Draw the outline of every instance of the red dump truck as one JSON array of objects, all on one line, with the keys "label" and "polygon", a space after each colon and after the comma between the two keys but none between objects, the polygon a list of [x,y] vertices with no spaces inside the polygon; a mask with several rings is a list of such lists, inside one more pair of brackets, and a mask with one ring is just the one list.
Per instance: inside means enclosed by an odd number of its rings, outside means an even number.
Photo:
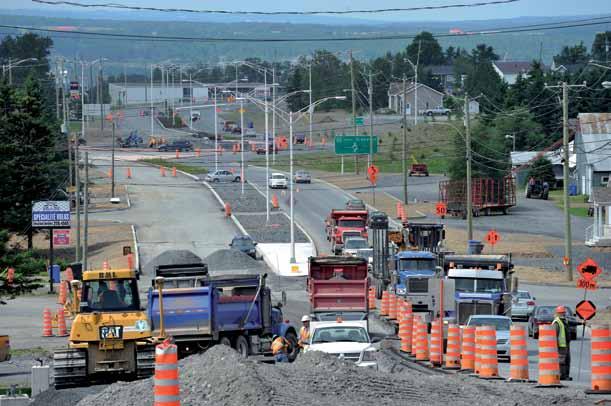
[{"label": "red dump truck", "polygon": [[[488,178],[473,178],[471,191],[473,212],[473,216],[488,215],[496,211],[507,215],[508,209],[516,205],[515,181],[510,175],[505,177],[496,179]],[[439,201],[446,203],[448,215],[467,217],[467,195],[466,180],[450,180],[439,182]]]},{"label": "red dump truck", "polygon": [[368,264],[366,259],[357,257],[333,256],[309,257],[309,272],[307,282],[307,286],[312,314],[317,321],[333,321],[340,317],[346,320],[366,320],[368,311]]},{"label": "red dump truck", "polygon": [[362,237],[367,238],[367,230],[366,226],[368,218],[368,210],[362,210],[333,209],[325,222],[326,226],[327,238],[331,243],[332,252],[337,255],[341,254],[344,242],[347,238],[354,237]]}]

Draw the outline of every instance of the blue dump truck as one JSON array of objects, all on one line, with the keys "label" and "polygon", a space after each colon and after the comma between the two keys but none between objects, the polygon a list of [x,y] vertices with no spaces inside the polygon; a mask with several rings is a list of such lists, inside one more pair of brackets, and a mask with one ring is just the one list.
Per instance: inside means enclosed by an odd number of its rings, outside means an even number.
[{"label": "blue dump truck", "polygon": [[397,282],[395,286],[395,291],[397,295],[407,298],[411,301],[414,313],[421,313],[427,323],[431,321],[434,305],[435,297],[432,291],[431,279],[440,278],[442,269],[437,266],[437,257],[434,253],[426,251],[401,251],[394,256],[394,266]]},{"label": "blue dump truck", "polygon": [[[284,321],[280,304],[274,307],[271,302],[271,290],[265,285],[266,275],[231,275],[209,276],[206,268],[174,265],[156,268],[157,281],[162,276],[161,299],[159,289],[149,288],[147,312],[153,334],[171,336],[178,347],[180,356],[188,355],[217,344],[232,346],[243,356],[271,356],[271,343],[273,335],[277,334],[286,338],[290,343],[289,360],[293,362],[298,352],[296,328]],[[163,310],[163,317],[160,321],[160,306]]]}]

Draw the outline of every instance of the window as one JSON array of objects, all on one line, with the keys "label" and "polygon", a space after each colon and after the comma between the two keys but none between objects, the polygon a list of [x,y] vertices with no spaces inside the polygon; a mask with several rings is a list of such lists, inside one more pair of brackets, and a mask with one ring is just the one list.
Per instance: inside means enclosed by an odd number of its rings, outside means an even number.
[{"label": "window", "polygon": [[110,311],[139,310],[139,302],[136,281],[133,279],[112,279],[114,280],[86,281],[84,284],[84,291],[83,296],[87,302],[82,304],[90,311],[96,310],[103,311]]},{"label": "window", "polygon": [[361,249],[368,248],[368,244],[367,240],[359,238],[351,238],[347,240],[346,239],[345,247],[343,248],[350,249]]},{"label": "window", "polygon": [[368,335],[364,328],[360,327],[329,327],[325,328],[320,328],[315,330],[312,340],[312,344],[334,342],[349,342],[368,343],[369,339]]},{"label": "window", "polygon": [[338,226],[340,227],[361,228],[365,227],[365,224],[363,220],[356,220],[340,219],[338,222]]},{"label": "window", "polygon": [[434,261],[431,259],[400,259],[400,270],[419,271],[425,270],[429,270],[429,271],[434,269]]},{"label": "window", "polygon": [[469,320],[468,326],[494,326],[497,331],[506,331],[510,330],[511,322],[509,319],[501,318],[473,318]]},{"label": "window", "polygon": [[464,278],[451,278],[455,280],[455,288],[456,292],[474,292],[475,288],[475,281],[474,279]]},{"label": "window", "polygon": [[602,176],[601,178],[601,182],[600,182],[602,186],[608,186],[609,182],[609,175],[605,176]]},{"label": "window", "polygon": [[476,292],[487,293],[499,293],[503,291],[503,279],[476,279]]}]

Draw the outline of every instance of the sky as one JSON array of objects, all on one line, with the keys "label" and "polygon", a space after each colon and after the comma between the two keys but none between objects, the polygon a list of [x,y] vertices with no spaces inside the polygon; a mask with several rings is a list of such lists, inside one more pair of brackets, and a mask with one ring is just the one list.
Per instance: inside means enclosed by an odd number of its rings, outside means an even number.
[{"label": "sky", "polygon": [[[347,15],[342,17],[360,18],[390,21],[432,21],[477,20],[531,16],[562,16],[611,14],[611,0],[521,0],[515,3],[470,8],[377,14],[363,14]],[[480,0],[375,0],[342,0],[338,1],[320,0],[297,1],[289,2],[285,0],[231,0],[216,1],[208,0],[172,0],[169,4],[168,0],[71,0],[83,3],[116,3],[139,6],[202,9],[251,10],[270,11],[343,10],[402,7],[414,7],[432,5],[442,5],[462,3],[473,3]],[[57,11],[60,6],[47,6],[31,2],[30,0],[0,0],[0,11],[8,9],[33,9],[44,10],[50,8]],[[147,13],[142,10],[141,15]]]}]

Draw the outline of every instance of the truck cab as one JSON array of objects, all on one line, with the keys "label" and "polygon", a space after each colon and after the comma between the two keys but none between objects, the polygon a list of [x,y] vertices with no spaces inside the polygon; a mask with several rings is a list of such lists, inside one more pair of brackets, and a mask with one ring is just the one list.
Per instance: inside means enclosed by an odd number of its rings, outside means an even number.
[{"label": "truck cab", "polygon": [[[429,281],[433,278],[440,278],[440,273],[436,264],[436,258],[435,254],[425,251],[404,251],[397,253],[394,257],[394,263],[396,278],[397,282],[395,286],[395,291],[397,295],[407,298],[412,302],[413,311],[417,313],[425,313],[429,316],[434,307],[432,287]],[[428,321],[430,317],[425,317]]]},{"label": "truck cab", "polygon": [[362,237],[367,238],[367,222],[368,214],[367,210],[333,210],[326,221],[327,237],[332,246],[332,252],[337,255],[342,251],[345,238],[356,237]]}]

